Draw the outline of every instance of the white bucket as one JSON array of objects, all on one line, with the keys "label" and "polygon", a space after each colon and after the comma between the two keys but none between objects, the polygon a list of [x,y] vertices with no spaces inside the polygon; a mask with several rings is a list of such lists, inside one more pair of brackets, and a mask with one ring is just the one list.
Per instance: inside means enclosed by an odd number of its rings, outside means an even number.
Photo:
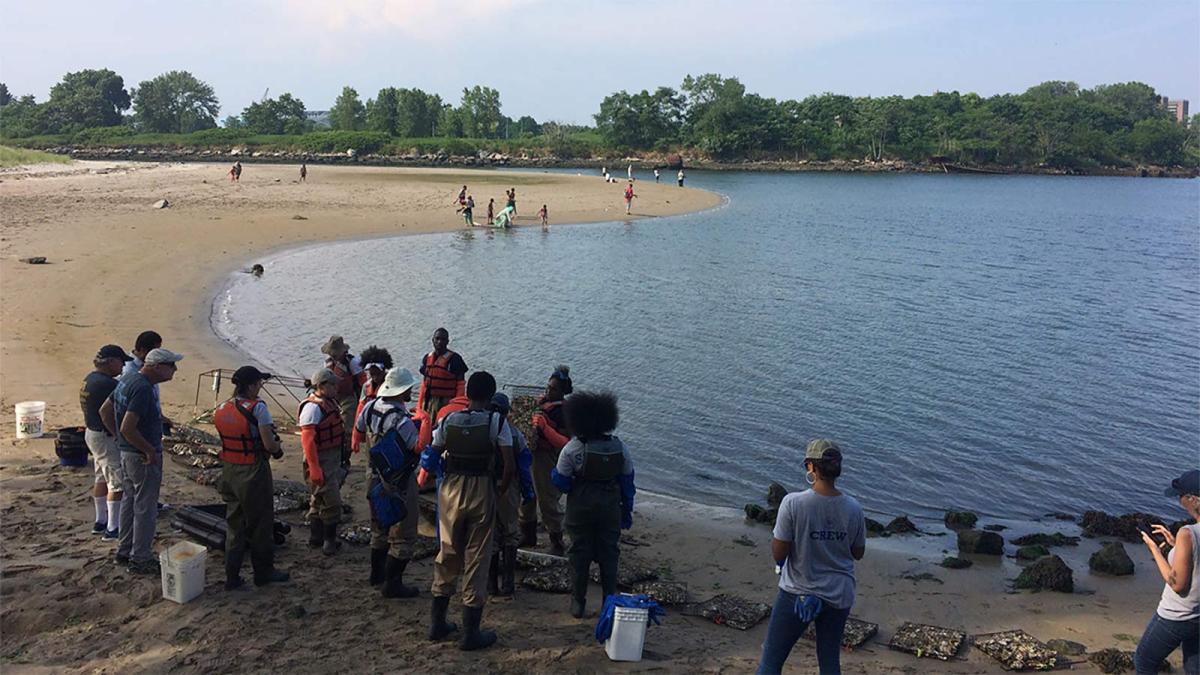
[{"label": "white bucket", "polygon": [[614,614],[611,634],[605,645],[606,652],[609,658],[614,661],[640,661],[642,657],[647,626],[649,618],[649,609],[619,607],[614,607]]},{"label": "white bucket", "polygon": [[160,554],[163,597],[181,604],[186,603],[198,596],[204,588],[207,549],[203,546],[189,542],[179,542]]},{"label": "white bucket", "polygon": [[44,425],[45,401],[26,401],[15,404],[16,429],[16,438],[40,438],[44,432]]}]

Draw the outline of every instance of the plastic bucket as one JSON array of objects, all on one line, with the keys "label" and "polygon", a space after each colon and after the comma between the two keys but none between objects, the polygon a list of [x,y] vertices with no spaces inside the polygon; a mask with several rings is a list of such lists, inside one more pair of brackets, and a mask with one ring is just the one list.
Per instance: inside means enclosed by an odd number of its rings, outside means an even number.
[{"label": "plastic bucket", "polygon": [[163,597],[181,604],[186,603],[198,596],[203,590],[205,578],[205,568],[207,549],[203,546],[189,542],[179,542],[160,554]]},{"label": "plastic bucket", "polygon": [[605,650],[609,658],[614,661],[640,661],[642,657],[647,626],[649,618],[649,610],[642,608],[613,607],[614,614],[611,634],[605,645]]},{"label": "plastic bucket", "polygon": [[40,438],[44,432],[45,401],[26,401],[15,404],[16,432],[16,438]]}]

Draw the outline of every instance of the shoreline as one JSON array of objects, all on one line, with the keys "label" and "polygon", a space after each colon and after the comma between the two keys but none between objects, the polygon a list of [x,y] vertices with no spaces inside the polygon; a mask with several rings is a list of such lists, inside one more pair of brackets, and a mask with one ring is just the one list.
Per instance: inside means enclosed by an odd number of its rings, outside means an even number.
[{"label": "shoreline", "polygon": [[[379,177],[380,169],[321,169],[304,188],[320,194],[294,194],[281,169],[256,164],[237,187],[223,183],[223,164],[116,168],[113,172],[10,181],[0,173],[0,202],[4,215],[0,260],[4,289],[0,408],[35,395],[46,400],[48,428],[80,419],[75,393],[96,347],[107,342],[127,343],[146,326],[160,330],[168,347],[186,354],[177,381],[163,385],[164,409],[174,419],[189,419],[196,373],[245,358],[210,325],[221,288],[251,255],[273,255],[334,240],[454,231],[444,216],[463,171],[404,172],[400,187]],[[567,616],[565,596],[519,590],[517,600],[490,602],[485,621],[502,634],[499,646],[478,656],[424,642],[428,602],[383,601],[365,587],[366,549],[348,546],[333,560],[308,550],[295,530],[280,562],[294,572],[292,585],[239,594],[221,592],[220,554],[210,554],[205,593],[187,606],[160,601],[159,580],[130,577],[110,562],[111,549],[89,535],[91,471],[57,467],[50,439],[6,440],[0,455],[0,511],[10,532],[1,569],[4,610],[0,617],[6,640],[0,658],[13,672],[90,669],[219,671],[228,668],[229,648],[247,669],[333,670],[344,667],[341,651],[363,653],[362,670],[533,672],[627,672],[628,665],[610,663],[589,636],[598,606],[594,589],[587,620]],[[954,539],[932,535],[871,540],[859,572],[859,598],[853,615],[880,624],[880,635],[866,648],[843,657],[848,672],[1000,672],[1000,665],[966,646],[952,662],[926,661],[886,649],[886,641],[903,621],[921,621],[977,633],[1021,627],[1042,640],[1069,636],[1093,649],[1133,646],[1115,635],[1139,635],[1161,584],[1146,553],[1129,546],[1138,568],[1134,578],[1100,579],[1087,572],[1085,560],[1099,539],[1059,553],[1075,568],[1079,593],[1009,593],[1007,583],[1017,564],[1006,558],[981,557],[972,569],[951,572],[936,565]],[[710,506],[643,491],[624,555],[655,561],[672,578],[685,582],[696,600],[727,592],[770,603],[776,591],[768,553],[769,527],[745,523],[735,507]],[[648,632],[644,668],[675,672],[748,671],[756,665],[766,621],[743,633],[668,609],[667,623]],[[579,182],[578,213],[598,216],[573,222],[607,222],[600,205],[617,201],[620,187],[571,176],[525,175],[557,184]],[[188,481],[174,462],[165,470],[163,500],[178,503],[217,501],[211,489]],[[364,482],[360,457],[344,492],[361,524]],[[297,444],[289,437],[275,477],[295,479],[299,473]],[[518,185],[525,196],[538,189],[505,171],[471,177],[472,182]],[[276,616],[251,639],[239,621],[213,622],[213,616]],[[815,664],[811,643],[800,642],[788,663],[803,672]],[[430,575],[430,562],[413,563],[413,582],[423,587]],[[182,538],[160,522],[157,549]],[[387,213],[377,213],[379,190],[394,190]],[[714,193],[689,190],[701,204],[721,207]],[[48,255],[49,266],[21,265],[16,257]],[[640,182],[647,195],[679,189]],[[176,204],[166,211],[148,208],[159,197]],[[387,650],[369,649],[390,636],[397,645]],[[338,650],[318,650],[321,640],[337,641]],[[298,525],[299,512],[284,517]]]}]

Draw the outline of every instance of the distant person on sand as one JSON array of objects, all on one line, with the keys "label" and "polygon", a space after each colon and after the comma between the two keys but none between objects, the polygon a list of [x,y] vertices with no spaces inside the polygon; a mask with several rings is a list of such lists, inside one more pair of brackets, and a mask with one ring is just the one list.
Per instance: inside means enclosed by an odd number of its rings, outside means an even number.
[{"label": "distant person on sand", "polygon": [[307,167],[306,163],[302,163],[300,170],[300,182],[306,182],[307,172]]},{"label": "distant person on sand", "polygon": [[510,221],[516,220],[516,191],[514,186],[506,192],[507,198],[506,207],[510,207],[512,210],[510,214]]},{"label": "distant person on sand", "polygon": [[123,378],[101,409],[101,416],[107,431],[116,437],[121,454],[123,487],[122,491],[130,503],[124,504],[120,514],[119,540],[115,561],[119,564],[127,564],[133,573],[155,576],[160,574],[159,561],[153,556],[153,549],[163,468],[162,452],[163,422],[160,400],[153,386],[172,379],[183,356],[159,347],[149,352],[140,371]]},{"label": "distant person on sand", "polygon": [[522,529],[521,546],[530,547],[537,546],[538,511],[551,543],[550,553],[561,556],[566,552],[563,537],[563,514],[561,500],[561,493],[551,480],[551,471],[558,463],[560,452],[569,440],[562,408],[564,398],[574,391],[569,368],[561,364],[550,375],[545,392],[537,401],[538,407],[533,416],[531,434],[529,441],[533,456],[533,472],[536,502],[522,504],[520,516]]},{"label": "distant person on sand", "polygon": [[634,180],[633,173],[633,168],[631,162],[628,166],[627,171],[627,177],[629,181],[633,181]]},{"label": "distant person on sand", "polygon": [[1192,469],[1173,480],[1164,495],[1175,498],[1192,521],[1173,534],[1163,525],[1154,525],[1152,530],[1173,548],[1167,556],[1162,553],[1161,544],[1144,530],[1141,535],[1151,554],[1165,585],[1158,606],[1135,651],[1134,664],[1138,675],[1157,673],[1159,665],[1178,647],[1182,647],[1184,671],[1187,675],[1200,674],[1200,578],[1200,519],[1200,470]]},{"label": "distant person on sand", "polygon": [[468,196],[459,211],[461,211],[466,225],[473,228],[475,225],[473,218],[473,212],[474,202],[472,196]]},{"label": "distant person on sand", "polygon": [[242,366],[233,373],[231,380],[236,394],[213,412],[213,423],[220,437],[222,470],[218,490],[226,504],[225,590],[230,591],[244,585],[240,573],[245,555],[249,551],[255,586],[289,581],[289,574],[274,568],[274,526],[273,485],[270,458],[279,459],[284,455],[266,403],[258,398],[263,383],[273,376],[252,366]]},{"label": "distant person on sand", "polygon": [[233,169],[234,171],[234,180],[240,183],[240,177],[242,173],[243,168],[239,160],[235,162]]},{"label": "distant person on sand", "polygon": [[314,390],[300,405],[297,415],[301,438],[304,479],[310,491],[310,506],[307,514],[310,522],[309,547],[322,548],[325,555],[334,555],[341,546],[337,538],[337,526],[341,518],[342,504],[340,491],[344,440],[348,433],[343,424],[337,399],[340,378],[327,368],[321,368],[311,377],[310,383]]},{"label": "distant person on sand", "polygon": [[630,181],[625,189],[624,194],[626,209],[626,214],[630,216],[632,202],[637,196],[634,191],[633,181]]},{"label": "distant person on sand", "polygon": [[572,538],[569,555],[574,572],[570,610],[573,617],[582,618],[585,611],[590,567],[593,560],[598,564],[603,598],[617,593],[620,530],[632,528],[635,490],[633,464],[628,451],[620,439],[612,434],[618,423],[619,417],[616,398],[612,393],[577,392],[567,397],[563,406],[564,417],[573,437],[562,450],[556,466],[551,472],[551,478],[557,488],[566,494],[565,528]]},{"label": "distant person on sand", "polygon": [[95,519],[92,533],[114,542],[117,538],[123,485],[121,459],[116,438],[107,432],[100,414],[101,408],[118,384],[117,378],[126,362],[133,360],[118,345],[106,345],[100,348],[93,360],[94,370],[86,376],[80,391],[80,402],[85,422],[84,440],[93,458],[95,477],[93,492]]},{"label": "distant person on sand", "polygon": [[494,198],[490,198],[488,203],[487,210],[487,223],[489,226],[494,225]]},{"label": "distant person on sand", "polygon": [[659,183],[660,179],[660,173],[659,169],[655,168],[653,172],[655,180],[655,183]]},{"label": "distant person on sand", "polygon": [[548,224],[548,211],[547,206],[548,205],[544,204],[538,212],[538,216],[541,224],[545,228]]},{"label": "distant person on sand", "polygon": [[230,182],[235,182],[237,179],[237,169],[236,164],[230,167],[229,174],[229,178]]},{"label": "distant person on sand", "polygon": [[865,552],[865,518],[857,501],[839,491],[834,485],[842,470],[842,453],[836,444],[826,439],[817,439],[807,445],[804,460],[807,481],[812,489],[787,494],[780,505],[771,543],[772,556],[781,569],[778,595],[772,612],[757,674],[779,674],[794,645],[810,623],[815,623],[818,666],[821,674],[840,674],[840,651],[845,625],[855,599],[855,560],[861,560]]},{"label": "distant person on sand", "polygon": [[458,195],[457,200],[460,206],[465,205],[466,201],[467,193],[467,186],[463,185]]},{"label": "distant person on sand", "polygon": [[685,175],[684,170],[681,168],[677,175],[678,187],[684,187]]}]

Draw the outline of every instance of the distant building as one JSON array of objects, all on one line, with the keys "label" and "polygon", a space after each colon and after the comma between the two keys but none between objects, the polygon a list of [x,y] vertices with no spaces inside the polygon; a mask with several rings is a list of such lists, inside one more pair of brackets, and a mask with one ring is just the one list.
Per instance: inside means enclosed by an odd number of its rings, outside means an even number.
[{"label": "distant building", "polygon": [[331,128],[330,111],[313,111],[305,110],[305,116],[309,121],[313,122],[316,127],[321,128]]},{"label": "distant building", "polygon": [[1165,96],[1158,96],[1158,103],[1159,107],[1165,109],[1168,113],[1177,123],[1186,125],[1189,120],[1189,100],[1170,100]]}]

